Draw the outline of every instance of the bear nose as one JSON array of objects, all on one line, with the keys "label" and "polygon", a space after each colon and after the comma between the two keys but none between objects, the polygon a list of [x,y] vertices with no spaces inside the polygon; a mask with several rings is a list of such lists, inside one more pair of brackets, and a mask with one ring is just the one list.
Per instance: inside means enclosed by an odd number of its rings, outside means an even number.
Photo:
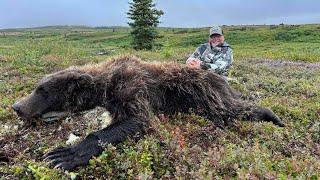
[{"label": "bear nose", "polygon": [[20,106],[18,102],[14,104],[13,103],[12,107],[14,111],[16,111],[19,115],[21,113]]}]

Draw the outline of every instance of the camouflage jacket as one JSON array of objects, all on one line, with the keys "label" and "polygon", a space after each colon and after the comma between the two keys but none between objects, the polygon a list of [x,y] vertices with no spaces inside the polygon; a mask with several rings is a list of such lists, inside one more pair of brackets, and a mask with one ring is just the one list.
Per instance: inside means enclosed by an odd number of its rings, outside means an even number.
[{"label": "camouflage jacket", "polygon": [[203,44],[199,46],[196,50],[188,59],[195,58],[201,60],[201,68],[204,69],[212,70],[219,74],[226,76],[228,75],[228,71],[232,64],[233,60],[233,52],[230,46],[230,45],[225,42],[224,43],[215,47],[213,47],[208,43]]}]

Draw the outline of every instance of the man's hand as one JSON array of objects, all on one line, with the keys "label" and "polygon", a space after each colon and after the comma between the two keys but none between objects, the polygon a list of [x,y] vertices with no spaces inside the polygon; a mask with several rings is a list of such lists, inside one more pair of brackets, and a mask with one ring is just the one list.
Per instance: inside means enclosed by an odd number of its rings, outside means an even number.
[{"label": "man's hand", "polygon": [[186,63],[188,67],[195,68],[200,68],[201,61],[199,59],[191,58],[192,59],[188,59]]}]

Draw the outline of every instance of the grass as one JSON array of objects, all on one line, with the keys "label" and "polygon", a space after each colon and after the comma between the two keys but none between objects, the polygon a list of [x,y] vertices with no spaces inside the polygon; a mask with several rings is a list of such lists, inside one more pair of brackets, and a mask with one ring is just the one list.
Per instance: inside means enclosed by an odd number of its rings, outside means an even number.
[{"label": "grass", "polygon": [[[139,141],[131,139],[116,146],[108,146],[101,156],[91,159],[89,165],[70,172],[50,168],[41,158],[44,153],[58,146],[65,146],[68,135],[74,133],[83,138],[87,134],[101,127],[99,111],[89,112],[67,118],[61,122],[25,130],[21,130],[21,122],[11,109],[11,105],[17,100],[30,93],[39,79],[45,75],[73,65],[80,65],[92,62],[96,63],[118,55],[135,55],[146,61],[171,61],[183,63],[196,47],[207,40],[208,28],[189,29],[167,28],[159,28],[160,38],[156,41],[162,45],[151,51],[133,51],[130,46],[129,28],[54,27],[30,29],[19,29],[1,30],[0,37],[0,143],[1,152],[10,159],[8,163],[2,163],[0,167],[0,176],[4,179],[94,179],[124,179],[147,178],[227,179],[231,178],[256,179],[320,179],[320,173],[320,25],[283,25],[273,26],[230,26],[224,27],[227,42],[232,45],[234,52],[234,64],[230,73],[233,80],[230,85],[242,92],[246,100],[272,109],[286,123],[287,127],[279,128],[270,123],[262,123],[238,121],[236,127],[222,130],[217,128],[210,122],[194,114],[178,114],[172,117],[154,115],[149,134]],[[104,51],[104,55],[97,54]]]}]

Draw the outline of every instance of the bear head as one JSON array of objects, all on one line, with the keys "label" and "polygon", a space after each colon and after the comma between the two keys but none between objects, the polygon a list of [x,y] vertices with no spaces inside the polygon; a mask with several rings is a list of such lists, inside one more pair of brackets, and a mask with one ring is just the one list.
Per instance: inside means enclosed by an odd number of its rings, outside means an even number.
[{"label": "bear head", "polygon": [[89,98],[90,94],[88,91],[92,88],[93,82],[93,78],[91,75],[72,69],[68,69],[48,76],[41,79],[35,89],[27,96],[14,104],[12,107],[21,118],[26,121],[32,121],[35,119],[42,119],[46,121],[55,120],[68,113],[76,111],[78,109],[84,110],[87,105],[85,105],[84,99]]}]

